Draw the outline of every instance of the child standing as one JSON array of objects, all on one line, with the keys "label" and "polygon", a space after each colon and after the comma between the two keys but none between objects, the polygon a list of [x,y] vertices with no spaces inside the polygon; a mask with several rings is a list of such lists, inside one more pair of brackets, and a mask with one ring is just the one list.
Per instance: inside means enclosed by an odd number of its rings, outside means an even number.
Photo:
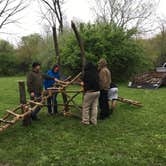
[{"label": "child standing", "polygon": [[117,85],[116,85],[113,83],[111,83],[110,86],[110,88],[108,92],[108,104],[111,100],[111,113],[113,113],[115,109],[116,105],[116,101],[118,98],[118,89]]}]

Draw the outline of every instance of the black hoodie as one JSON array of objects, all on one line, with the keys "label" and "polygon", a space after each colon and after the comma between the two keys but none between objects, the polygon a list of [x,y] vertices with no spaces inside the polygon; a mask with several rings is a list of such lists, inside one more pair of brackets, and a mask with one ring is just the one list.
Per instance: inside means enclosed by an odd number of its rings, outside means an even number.
[{"label": "black hoodie", "polygon": [[97,68],[93,63],[89,62],[85,65],[83,78],[84,86],[84,90],[87,91],[98,91],[100,90],[99,85],[99,78]]}]

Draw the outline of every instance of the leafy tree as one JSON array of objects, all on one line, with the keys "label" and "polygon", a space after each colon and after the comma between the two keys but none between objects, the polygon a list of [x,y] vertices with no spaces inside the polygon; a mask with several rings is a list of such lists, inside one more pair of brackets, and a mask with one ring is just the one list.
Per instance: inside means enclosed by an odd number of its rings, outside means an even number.
[{"label": "leafy tree", "polygon": [[[83,38],[85,47],[86,55],[87,60],[91,60],[95,63],[102,57],[106,58],[109,64],[109,68],[111,69],[114,80],[125,80],[136,73],[143,71],[151,67],[150,59],[146,56],[142,46],[138,43],[136,39],[134,39],[134,35],[137,30],[133,29],[126,31],[124,29],[113,24],[100,23],[92,24],[80,24],[80,32]],[[71,73],[80,71],[81,67],[80,52],[75,38],[72,32],[68,31],[61,40],[61,44],[62,63],[67,69]]]},{"label": "leafy tree", "polygon": [[0,40],[0,75],[6,76],[7,75],[15,75],[17,72],[17,63],[14,49],[12,45],[8,42],[4,40]]}]

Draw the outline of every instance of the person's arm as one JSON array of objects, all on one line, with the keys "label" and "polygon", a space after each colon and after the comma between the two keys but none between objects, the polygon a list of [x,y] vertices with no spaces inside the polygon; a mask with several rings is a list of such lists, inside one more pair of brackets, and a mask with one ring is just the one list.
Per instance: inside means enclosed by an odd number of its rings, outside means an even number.
[{"label": "person's arm", "polygon": [[31,97],[34,97],[35,95],[33,85],[33,77],[31,73],[30,72],[27,76],[27,84],[28,92],[30,93]]},{"label": "person's arm", "polygon": [[43,78],[46,80],[53,80],[58,83],[64,84],[66,84],[64,85],[69,84],[69,82],[65,82],[58,79],[54,77],[52,77],[47,74],[42,74]]},{"label": "person's arm", "polygon": [[55,82],[62,84],[69,84],[69,82],[67,82],[60,80],[56,78],[54,78]]},{"label": "person's arm", "polygon": [[55,78],[48,75],[49,74],[44,74],[44,72],[42,75],[43,79],[48,80],[55,80]]}]

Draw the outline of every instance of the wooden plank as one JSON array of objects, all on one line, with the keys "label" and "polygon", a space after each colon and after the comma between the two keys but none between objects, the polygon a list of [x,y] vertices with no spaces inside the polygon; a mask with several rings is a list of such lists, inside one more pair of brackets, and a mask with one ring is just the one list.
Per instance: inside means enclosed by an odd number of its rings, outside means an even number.
[{"label": "wooden plank", "polygon": [[86,61],[86,57],[85,53],[84,44],[80,34],[79,33],[77,28],[74,22],[72,20],[71,22],[71,26],[75,34],[75,36],[77,40],[78,44],[80,48],[81,54],[82,68],[82,73],[84,73],[84,69]]},{"label": "wooden plank", "polygon": [[20,115],[13,112],[9,110],[7,110],[8,113],[16,117],[19,117]]},{"label": "wooden plank", "polygon": [[[19,88],[20,100],[20,104],[22,104],[21,110],[22,108],[22,113],[26,112],[28,110],[24,109],[27,107],[25,107],[26,101],[26,95],[25,86],[25,82],[23,81],[19,81],[18,84],[19,84]],[[22,122],[23,126],[29,126],[31,123],[31,116],[29,115],[26,116],[25,115]]]},{"label": "wooden plank", "polygon": [[4,123],[13,124],[11,121],[7,121],[7,120],[0,119],[0,122]]},{"label": "wooden plank", "polygon": [[20,98],[20,103],[22,104],[26,104],[26,97],[25,86],[25,82],[24,81],[20,81],[18,82],[19,86],[19,90]]},{"label": "wooden plank", "polygon": [[[21,109],[21,105],[17,107],[14,109],[10,111],[15,112],[20,109]],[[4,120],[8,118],[11,114],[9,113],[5,115],[2,119]]]},{"label": "wooden plank", "polygon": [[29,103],[34,104],[40,106],[45,106],[40,102],[36,102],[32,100],[28,100]]},{"label": "wooden plank", "polygon": [[143,104],[137,101],[134,101],[129,99],[121,98],[123,97],[118,97],[118,101],[129,104],[130,104],[140,107],[144,106],[142,105]]}]

